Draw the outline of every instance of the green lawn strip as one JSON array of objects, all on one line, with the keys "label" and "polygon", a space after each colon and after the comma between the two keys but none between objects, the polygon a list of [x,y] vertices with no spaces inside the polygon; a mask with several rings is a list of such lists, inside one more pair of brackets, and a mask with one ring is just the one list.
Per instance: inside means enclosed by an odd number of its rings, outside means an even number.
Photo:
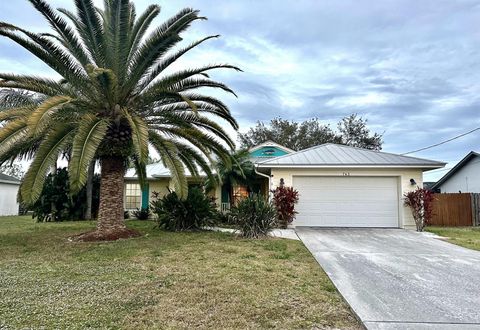
[{"label": "green lawn strip", "polygon": [[253,328],[360,328],[358,323],[328,278],[300,242],[280,239],[248,240],[238,238],[230,234],[209,232],[171,233],[154,229],[152,222],[129,221],[128,225],[147,235],[140,238],[107,243],[71,243],[66,240],[68,236],[93,228],[95,224],[91,222],[73,222],[37,224],[27,217],[0,217],[0,325],[9,328]]},{"label": "green lawn strip", "polygon": [[448,241],[454,244],[471,249],[480,250],[480,227],[427,227],[426,230],[427,231],[434,233],[440,236],[446,237]]}]

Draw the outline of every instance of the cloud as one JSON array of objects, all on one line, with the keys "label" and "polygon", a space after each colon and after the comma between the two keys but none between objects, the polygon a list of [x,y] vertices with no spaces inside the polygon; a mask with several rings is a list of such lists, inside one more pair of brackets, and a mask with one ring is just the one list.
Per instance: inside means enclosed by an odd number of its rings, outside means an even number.
[{"label": "cloud", "polygon": [[[384,149],[394,152],[405,152],[436,143],[480,125],[479,113],[480,101],[480,31],[477,27],[480,19],[480,5],[477,0],[452,1],[448,0],[393,0],[375,1],[359,0],[333,1],[297,0],[293,6],[289,1],[267,0],[222,1],[206,0],[183,0],[173,1],[134,0],[139,12],[152,2],[162,5],[161,19],[165,19],[186,6],[197,8],[210,19],[205,22],[198,22],[184,35],[186,44],[207,35],[222,34],[221,38],[204,44],[176,64],[175,68],[197,66],[202,63],[230,63],[241,67],[245,72],[221,71],[212,73],[212,77],[225,82],[237,92],[238,98],[218,93],[229,105],[245,131],[258,120],[266,121],[277,116],[297,121],[317,116],[327,123],[334,123],[350,113],[356,113],[368,119],[371,128],[384,134]],[[4,39],[0,39],[0,71],[11,71],[52,74],[50,70],[16,46]],[[0,19],[29,27],[35,30],[46,30],[47,26],[28,4],[4,1],[0,5]],[[459,160],[469,151],[478,147],[479,132],[470,136],[415,155],[453,162]],[[72,0],[54,0],[53,5],[72,8]],[[442,173],[428,176],[438,177]]]}]

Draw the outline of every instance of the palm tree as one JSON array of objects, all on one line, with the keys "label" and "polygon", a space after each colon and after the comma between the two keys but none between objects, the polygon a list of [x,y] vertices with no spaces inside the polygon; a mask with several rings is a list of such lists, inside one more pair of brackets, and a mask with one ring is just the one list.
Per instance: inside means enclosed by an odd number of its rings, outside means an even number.
[{"label": "palm tree", "polygon": [[207,186],[209,190],[214,186],[221,184],[228,191],[230,206],[234,205],[233,187],[239,185],[244,185],[251,189],[254,181],[256,177],[254,165],[250,160],[250,156],[248,150],[238,150],[230,154],[230,159],[224,160],[222,159],[216,162],[216,169],[218,173],[217,179],[218,177],[219,181],[214,181],[214,182],[207,180]]},{"label": "palm tree", "polygon": [[50,24],[54,33],[35,33],[8,23],[0,22],[0,35],[10,39],[27,50],[54,70],[62,79],[56,80],[34,76],[0,73],[0,87],[12,93],[34,93],[41,102],[37,104],[28,103],[18,106],[4,106],[0,114],[3,126],[0,130],[0,162],[23,157],[31,158],[32,162],[20,189],[22,201],[32,203],[38,199],[48,170],[61,154],[68,155],[71,193],[77,193],[87,181],[87,169],[93,160],[98,159],[101,167],[101,194],[97,229],[90,237],[105,239],[131,235],[123,222],[123,181],[126,163],[133,162],[143,185],[145,177],[145,166],[148,160],[150,147],[157,151],[164,163],[171,171],[176,191],[181,196],[186,196],[188,187],[184,168],[197,175],[200,169],[210,175],[209,160],[216,158],[228,160],[228,152],[234,148],[234,143],[215,118],[224,120],[235,129],[239,128],[227,106],[218,99],[200,93],[196,90],[203,87],[219,89],[234,94],[228,86],[210,79],[207,73],[214,69],[240,69],[226,64],[209,65],[173,72],[171,67],[180,57],[201,44],[219,36],[209,36],[182,48],[175,48],[182,39],[180,35],[195,21],[204,19],[197,10],[185,8],[149,33],[152,22],[160,13],[160,7],[153,4],[137,17],[133,0],[104,0],[104,8],[96,8],[91,0],[75,0],[76,13],[63,9],[53,10],[45,0],[28,0]]}]

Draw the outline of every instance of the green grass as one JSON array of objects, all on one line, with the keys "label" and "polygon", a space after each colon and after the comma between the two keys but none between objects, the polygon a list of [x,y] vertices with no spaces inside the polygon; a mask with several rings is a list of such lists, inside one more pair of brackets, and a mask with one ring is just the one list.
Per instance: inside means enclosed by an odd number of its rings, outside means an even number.
[{"label": "green grass", "polygon": [[480,227],[427,227],[425,230],[447,238],[449,242],[471,249],[478,250],[480,251]]},{"label": "green grass", "polygon": [[152,222],[130,221],[128,225],[141,231],[145,237],[108,243],[71,243],[66,240],[68,236],[88,230],[95,226],[92,222],[52,223],[38,224],[26,217],[0,217],[0,328],[112,328],[132,329],[161,328],[166,329],[217,328],[361,328],[325,274],[300,242],[280,239],[250,240],[241,239],[229,234],[208,232],[186,233],[170,233],[153,229]]}]

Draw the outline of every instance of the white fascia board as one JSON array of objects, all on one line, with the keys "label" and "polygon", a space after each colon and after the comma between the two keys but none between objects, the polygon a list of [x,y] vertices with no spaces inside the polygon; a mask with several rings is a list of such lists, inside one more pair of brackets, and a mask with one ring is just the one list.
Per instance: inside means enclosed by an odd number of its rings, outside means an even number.
[{"label": "white fascia board", "polygon": [[411,168],[428,169],[432,169],[443,168],[445,165],[297,165],[263,164],[259,163],[258,166],[260,168],[316,168],[372,168]]}]

